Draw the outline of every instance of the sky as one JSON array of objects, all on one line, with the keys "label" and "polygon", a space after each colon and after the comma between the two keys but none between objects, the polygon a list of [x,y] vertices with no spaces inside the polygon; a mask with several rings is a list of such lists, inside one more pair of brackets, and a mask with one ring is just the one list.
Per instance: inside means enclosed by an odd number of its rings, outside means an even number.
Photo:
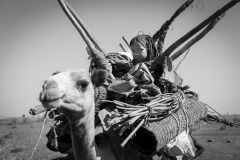
[{"label": "sky", "polygon": [[[69,68],[83,68],[88,69],[89,63],[87,59],[86,45],[77,31],[63,12],[57,0],[0,0],[0,71],[1,75],[0,82],[0,115],[5,116],[16,117],[24,115],[29,116],[29,109],[41,103],[38,99],[42,84],[54,71],[63,71]],[[239,52],[240,48],[240,3],[227,11],[227,13],[213,29],[202,39],[193,46],[192,46],[186,59],[182,62],[178,72],[182,77],[185,85],[189,85],[191,90],[199,94],[201,102],[206,103],[221,114],[240,114],[240,100],[239,96],[240,86],[240,73],[238,70],[240,67],[240,56]],[[104,49],[110,52],[122,51],[118,43],[122,43],[125,49],[128,49],[122,38],[123,35],[128,41],[135,36],[141,31],[146,34],[153,35],[161,26],[164,22],[170,18],[173,14],[186,0],[84,0],[68,0],[68,2],[85,22],[92,33]],[[164,49],[168,47],[178,39],[200,23],[229,1],[227,0],[195,0],[193,4],[173,22],[167,34]],[[175,63],[176,66],[181,57]]]}]

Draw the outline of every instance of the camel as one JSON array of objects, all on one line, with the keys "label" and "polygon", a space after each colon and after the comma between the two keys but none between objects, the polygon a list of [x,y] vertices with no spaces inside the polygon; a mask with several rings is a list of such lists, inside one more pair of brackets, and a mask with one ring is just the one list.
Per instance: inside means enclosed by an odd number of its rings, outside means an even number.
[{"label": "camel", "polygon": [[[39,96],[39,99],[44,107],[47,109],[57,109],[66,116],[70,125],[72,140],[73,154],[75,160],[113,160],[120,159],[119,157],[115,158],[114,154],[111,149],[110,141],[105,137],[102,141],[101,145],[96,145],[94,140],[95,132],[94,120],[95,114],[94,91],[94,86],[89,75],[87,71],[83,69],[68,69],[68,70],[53,75],[45,81],[42,87],[42,90]],[[136,150],[126,150],[131,148],[127,145],[125,151],[124,160],[149,159],[153,159],[150,157],[143,157],[142,155],[136,154]]]},{"label": "camel", "polygon": [[104,143],[101,148],[96,145],[94,141],[94,134],[95,130],[94,125],[94,111],[95,107],[94,100],[94,89],[90,77],[87,72],[83,69],[71,69],[54,75],[45,81],[43,85],[43,91],[41,91],[39,98],[45,108],[50,109],[56,108],[66,116],[70,125],[72,135],[73,145],[73,151],[75,160],[116,160],[112,152],[108,143]]}]

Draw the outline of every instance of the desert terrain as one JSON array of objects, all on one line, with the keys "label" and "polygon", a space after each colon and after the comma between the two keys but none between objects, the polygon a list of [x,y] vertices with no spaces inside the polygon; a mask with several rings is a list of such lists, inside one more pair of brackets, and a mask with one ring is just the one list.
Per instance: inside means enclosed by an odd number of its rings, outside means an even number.
[{"label": "desert terrain", "polygon": [[[37,142],[41,129],[43,118],[38,116],[38,117],[2,118],[0,120],[0,160],[25,160],[29,159],[34,148]],[[200,157],[196,158],[198,160],[240,160],[240,128],[234,128],[220,124],[205,124],[200,126],[193,132],[193,136],[203,145],[205,146],[206,150]],[[49,118],[45,124],[42,136],[37,148],[36,152],[34,153],[33,160],[52,160],[63,159],[66,155],[56,152],[50,151],[46,146],[47,139],[45,135],[46,135],[53,123]],[[240,123],[240,115],[228,115],[227,117],[230,121]]]}]

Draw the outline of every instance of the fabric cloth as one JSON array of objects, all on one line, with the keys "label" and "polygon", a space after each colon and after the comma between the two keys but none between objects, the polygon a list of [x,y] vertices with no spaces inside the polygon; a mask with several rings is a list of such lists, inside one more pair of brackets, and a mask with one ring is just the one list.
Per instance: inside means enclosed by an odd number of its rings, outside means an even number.
[{"label": "fabric cloth", "polygon": [[111,65],[112,65],[112,74],[113,74],[115,78],[120,78],[125,74],[129,72],[129,71],[133,66],[132,61],[131,63],[131,58],[126,55],[124,55],[116,52],[114,53],[109,53],[106,57]]},{"label": "fabric cloth", "polygon": [[131,51],[129,52],[116,52],[120,54],[120,55],[124,55],[130,58],[130,60],[133,60],[133,57]]},{"label": "fabric cloth", "polygon": [[121,98],[126,97],[133,92],[134,92],[134,88],[137,86],[133,79],[129,79],[131,80],[113,80],[112,83],[110,83],[107,89],[109,94],[108,98],[111,99],[116,100],[120,100]]},{"label": "fabric cloth", "polygon": [[189,157],[194,157],[196,149],[193,143],[192,139],[189,134],[188,134],[186,130],[185,130],[168,143],[163,149],[166,154],[167,152],[167,155],[175,157],[178,156],[185,155]]},{"label": "fabric cloth", "polygon": [[[113,94],[111,99],[119,100],[124,97],[133,96],[141,96],[141,94],[135,94],[136,92],[140,92],[144,94],[146,94],[150,96],[154,96],[161,93],[160,88],[155,85],[154,84],[154,80],[150,72],[147,67],[144,63],[140,63],[136,65],[135,65],[131,70],[120,79],[118,80],[114,80],[110,83],[108,87],[108,91],[111,92],[115,93],[113,97]],[[134,100],[131,98],[130,98],[130,99]],[[141,99],[140,102],[142,102]]]},{"label": "fabric cloth", "polygon": [[150,84],[154,83],[154,79],[151,74],[149,70],[145,64],[144,63],[140,63],[136,65],[128,72],[128,73],[121,78],[121,79],[126,80],[134,79],[134,81],[138,84]]},{"label": "fabric cloth", "polygon": [[88,48],[87,50],[89,53],[91,58],[89,59],[91,59],[90,66],[90,71],[95,68],[98,68],[106,70],[110,73],[112,73],[112,67],[105,55],[105,54],[96,49],[92,49],[91,51],[88,51]]}]

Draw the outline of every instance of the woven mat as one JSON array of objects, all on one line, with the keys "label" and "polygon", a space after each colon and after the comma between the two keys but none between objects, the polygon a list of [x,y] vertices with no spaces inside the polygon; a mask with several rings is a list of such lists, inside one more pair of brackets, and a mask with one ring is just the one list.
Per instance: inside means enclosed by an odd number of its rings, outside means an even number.
[{"label": "woven mat", "polygon": [[[183,104],[183,106],[179,108],[176,112],[165,118],[163,120],[151,122],[147,124],[143,127],[141,127],[147,131],[144,132],[146,132],[145,136],[152,137],[152,141],[156,141],[156,143],[150,142],[152,144],[156,144],[156,146],[152,146],[148,148],[152,151],[150,153],[149,149],[147,152],[152,154],[156,152],[164,146],[171,140],[176,136],[185,130],[186,130],[188,123],[188,127],[192,126],[200,122],[202,118],[206,117],[207,113],[207,109],[205,105],[199,101],[197,101],[194,99],[186,99],[186,100]],[[143,148],[146,148],[147,143],[146,145],[145,141],[144,143],[139,142],[139,138],[138,137],[137,139],[138,133],[141,137],[143,133],[136,132],[136,137],[131,140],[130,141],[130,142],[134,147],[135,148],[141,152],[142,152]]]}]

